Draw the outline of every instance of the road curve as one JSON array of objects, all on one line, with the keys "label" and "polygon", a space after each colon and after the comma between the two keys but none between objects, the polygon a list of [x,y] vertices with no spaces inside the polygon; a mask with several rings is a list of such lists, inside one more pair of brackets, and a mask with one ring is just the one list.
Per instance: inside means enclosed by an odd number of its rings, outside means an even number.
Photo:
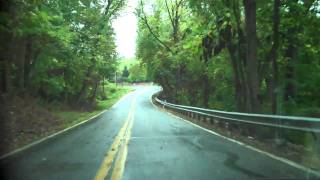
[{"label": "road curve", "polygon": [[167,114],[152,105],[150,98],[152,94],[159,90],[156,86],[137,86],[136,91],[129,94],[109,110],[94,120],[83,126],[51,140],[40,144],[0,161],[1,175],[0,179],[72,179],[76,180],[109,179],[138,180],[176,179],[180,180],[197,179],[270,179],[305,179],[312,178],[309,174],[286,164],[240,145],[217,136]]}]

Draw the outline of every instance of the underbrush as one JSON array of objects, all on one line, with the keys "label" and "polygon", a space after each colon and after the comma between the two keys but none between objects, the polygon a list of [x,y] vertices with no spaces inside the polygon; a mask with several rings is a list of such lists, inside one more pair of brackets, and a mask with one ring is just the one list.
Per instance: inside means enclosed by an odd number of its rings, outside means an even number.
[{"label": "underbrush", "polygon": [[98,97],[89,111],[81,108],[73,107],[69,104],[57,101],[48,102],[26,94],[22,96],[15,96],[1,95],[0,104],[0,132],[1,130],[0,137],[1,141],[0,146],[0,155],[11,151],[36,140],[44,137],[88,119],[93,116],[110,107],[125,94],[132,90],[132,88],[128,86],[116,86],[112,84],[106,86],[106,98]]}]

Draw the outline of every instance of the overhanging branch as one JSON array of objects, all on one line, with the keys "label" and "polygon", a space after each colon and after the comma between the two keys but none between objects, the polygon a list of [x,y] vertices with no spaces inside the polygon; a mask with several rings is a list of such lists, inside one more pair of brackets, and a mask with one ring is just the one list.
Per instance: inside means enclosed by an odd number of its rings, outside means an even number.
[{"label": "overhanging branch", "polygon": [[140,1],[141,5],[141,11],[142,15],[140,17],[144,22],[148,29],[151,34],[156,40],[157,41],[164,47],[168,50],[168,51],[173,52],[170,47],[159,38],[154,32],[151,27],[149,23],[146,15],[143,9],[143,3],[144,2]]}]

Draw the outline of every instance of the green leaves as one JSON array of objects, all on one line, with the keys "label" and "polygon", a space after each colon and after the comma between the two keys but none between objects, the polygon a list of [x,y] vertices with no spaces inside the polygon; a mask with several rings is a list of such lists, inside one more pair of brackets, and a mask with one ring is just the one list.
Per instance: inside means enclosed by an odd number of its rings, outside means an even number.
[{"label": "green leaves", "polygon": [[89,96],[92,101],[97,93],[92,91],[97,88],[103,79],[111,78],[116,69],[116,62],[117,58],[114,34],[111,24],[111,20],[115,17],[120,9],[124,6],[125,0],[116,0],[108,1],[108,12],[105,11],[106,4],[101,1],[75,0],[66,1],[62,0],[50,1],[29,1],[15,0],[7,3],[9,8],[0,14],[0,33],[6,32],[7,38],[1,38],[1,50],[9,50],[8,55],[2,53],[0,59],[8,60],[8,67],[13,67],[12,74],[9,76],[16,81],[14,88],[28,90],[34,94],[48,100],[52,99],[74,101],[82,100],[87,101]]},{"label": "green leaves", "polygon": [[[241,1],[233,0],[225,1],[219,0],[215,1],[207,0],[202,1],[194,0],[188,0],[188,6],[183,7],[183,16],[180,20],[179,36],[184,38],[174,41],[171,24],[170,16],[163,0],[152,4],[154,11],[147,14],[147,18],[156,35],[172,49],[171,53],[160,45],[152,36],[145,25],[144,21],[140,20],[137,44],[137,55],[147,67],[147,73],[151,75],[154,81],[160,83],[166,91],[171,91],[166,95],[173,100],[180,100],[186,103],[201,104],[200,100],[203,95],[203,85],[205,77],[209,76],[210,92],[210,105],[214,108],[221,108],[225,110],[237,110],[236,102],[245,103],[247,71],[246,51],[245,16],[244,7]],[[319,14],[314,10],[319,9],[319,3],[314,3],[299,1],[281,1],[279,16],[280,20],[279,29],[279,45],[276,51],[277,59],[276,63],[279,67],[279,85],[273,89],[277,91],[279,104],[285,106],[291,103],[299,103],[303,106],[320,106],[319,95],[320,88],[319,64],[320,49],[319,44],[320,38],[319,34],[320,22]],[[257,57],[259,69],[260,92],[262,107],[270,107],[270,99],[272,72],[270,53],[274,43],[274,1],[257,1],[256,12],[257,16],[256,23],[258,53]],[[209,49],[204,47],[204,40],[207,36],[213,40]],[[290,102],[282,102],[289,93],[291,97]],[[205,51],[209,51],[209,58],[205,61]],[[292,88],[293,94],[287,91]],[[293,113],[294,109],[286,112]],[[265,108],[264,112],[271,112]],[[195,101],[193,97],[199,97]],[[296,109],[300,107],[293,105]]]}]

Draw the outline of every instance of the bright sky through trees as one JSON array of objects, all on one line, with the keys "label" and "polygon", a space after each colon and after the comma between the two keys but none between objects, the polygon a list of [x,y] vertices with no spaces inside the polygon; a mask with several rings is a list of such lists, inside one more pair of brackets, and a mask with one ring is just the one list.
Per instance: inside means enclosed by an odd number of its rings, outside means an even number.
[{"label": "bright sky through trees", "polygon": [[133,58],[135,55],[137,27],[137,21],[136,17],[134,13],[138,3],[138,0],[128,0],[128,5],[119,18],[116,19],[113,24],[114,29],[116,33],[116,37],[117,53],[118,51],[120,57],[131,58]]}]

